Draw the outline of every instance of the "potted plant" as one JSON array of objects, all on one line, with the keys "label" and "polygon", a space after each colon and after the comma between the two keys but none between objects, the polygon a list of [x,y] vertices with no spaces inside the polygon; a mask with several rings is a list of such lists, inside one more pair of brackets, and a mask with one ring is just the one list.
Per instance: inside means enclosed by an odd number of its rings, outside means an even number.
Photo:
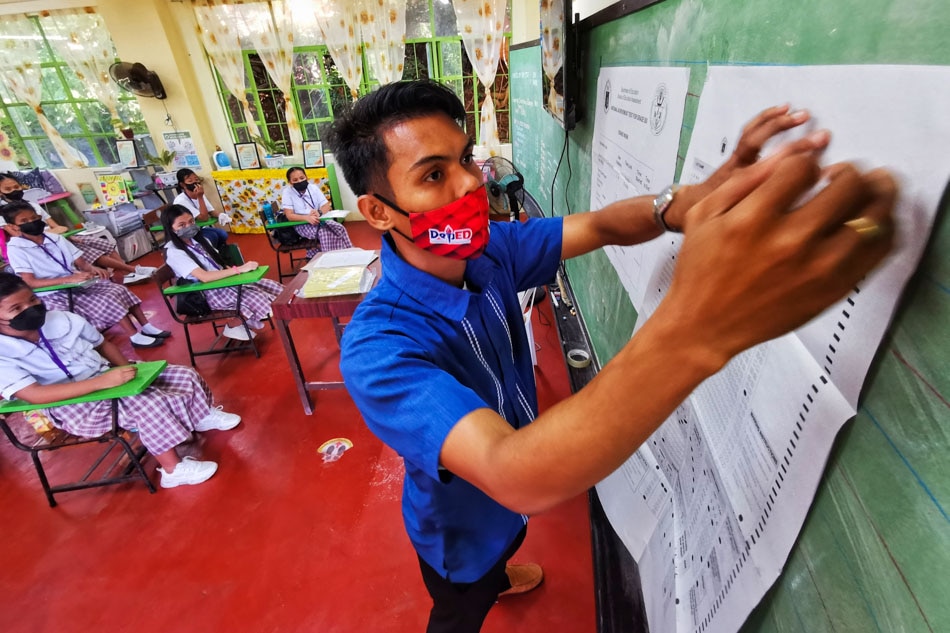
[{"label": "potted plant", "polygon": [[131,126],[127,124],[122,120],[114,117],[110,122],[116,132],[118,137],[130,140],[134,138],[134,132]]},{"label": "potted plant", "polygon": [[161,166],[163,172],[168,170],[169,166],[174,162],[175,153],[164,148],[158,155],[154,155],[146,153],[144,158],[153,164]]},{"label": "potted plant", "polygon": [[284,163],[286,148],[286,141],[282,140],[276,141],[258,136],[252,136],[251,140],[265,150],[264,162],[267,167],[272,169],[281,168]]}]

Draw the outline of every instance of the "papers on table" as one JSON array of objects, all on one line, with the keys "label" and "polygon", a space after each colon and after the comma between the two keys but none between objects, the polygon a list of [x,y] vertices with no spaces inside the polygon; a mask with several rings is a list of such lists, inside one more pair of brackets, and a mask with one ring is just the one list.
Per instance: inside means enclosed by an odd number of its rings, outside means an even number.
[{"label": "papers on table", "polygon": [[367,266],[375,260],[378,256],[376,251],[357,248],[350,248],[325,252],[307,264],[302,268],[308,271],[321,268],[333,268],[343,266]]}]

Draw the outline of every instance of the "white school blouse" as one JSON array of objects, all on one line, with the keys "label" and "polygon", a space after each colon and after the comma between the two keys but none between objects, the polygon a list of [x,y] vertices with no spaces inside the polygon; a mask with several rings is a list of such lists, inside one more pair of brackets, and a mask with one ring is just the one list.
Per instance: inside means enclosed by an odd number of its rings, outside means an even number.
[{"label": "white school blouse", "polygon": [[51,279],[67,276],[76,272],[75,260],[81,257],[82,253],[77,247],[60,235],[45,233],[43,242],[41,246],[23,237],[15,237],[10,239],[7,246],[7,252],[9,264],[17,274],[31,273],[38,279]]},{"label": "white school blouse", "polygon": [[[174,199],[173,204],[177,204],[183,206],[192,212],[193,216],[197,217],[200,212],[199,203],[195,200],[189,198],[185,192],[181,192]],[[208,212],[210,216],[214,209],[206,196],[202,195]]]}]

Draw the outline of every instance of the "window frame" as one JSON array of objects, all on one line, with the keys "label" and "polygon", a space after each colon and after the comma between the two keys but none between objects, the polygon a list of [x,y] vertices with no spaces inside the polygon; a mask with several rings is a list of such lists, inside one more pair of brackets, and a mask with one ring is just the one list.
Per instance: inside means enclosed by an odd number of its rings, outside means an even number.
[{"label": "window frame", "polygon": [[[450,87],[458,94],[456,87],[461,84],[463,94],[459,95],[466,109],[465,129],[477,138],[480,132],[480,111],[485,92],[470,63],[461,36],[433,36],[406,38],[406,47],[424,44],[426,48],[426,64],[428,77]],[[292,103],[305,140],[323,140],[320,128],[334,120],[335,105],[340,98],[349,99],[349,91],[341,79],[339,83],[333,82],[327,70],[328,50],[324,44],[294,47],[295,64],[297,55],[310,54],[317,56],[322,83],[297,85],[295,77],[292,87]],[[245,70],[245,89],[252,114],[259,132],[267,140],[290,141],[281,107],[276,117],[278,122],[264,122],[261,95],[271,92],[282,95],[264,70],[265,84],[259,84],[255,78],[254,71],[256,51],[252,49],[242,50]],[[217,92],[233,142],[249,142],[248,124],[237,100],[228,91],[209,58],[208,62],[217,83]],[[305,91],[321,91],[329,116],[305,118],[302,109],[300,94]],[[495,82],[496,89],[500,84],[509,90],[508,56],[512,35],[509,21],[509,30],[505,32],[503,47]],[[445,57],[443,48],[444,44],[457,45],[461,56],[461,74],[449,74],[445,68]],[[369,93],[379,85],[375,78],[370,78],[371,67],[363,50],[362,55],[363,73],[358,91],[359,97]],[[499,126],[499,135],[502,143],[510,142],[509,107],[496,109]],[[436,33],[435,14],[432,0],[427,0],[430,33]],[[271,129],[276,127],[281,130],[281,139],[271,135]],[[241,113],[241,121],[235,121],[233,112]],[[343,92],[335,102],[334,91]],[[274,98],[274,103],[283,103]]]},{"label": "window frame", "polygon": [[[80,127],[81,133],[60,133],[63,139],[72,146],[72,139],[84,139],[88,144],[94,159],[90,161],[89,168],[109,167],[112,163],[104,159],[96,140],[106,140],[115,141],[117,137],[111,123],[106,131],[94,132],[88,124],[86,114],[81,110],[82,105],[93,104],[101,108],[106,108],[99,100],[89,97],[76,97],[67,78],[67,73],[75,75],[66,62],[57,56],[55,49],[48,42],[47,35],[40,22],[39,16],[29,16],[40,36],[44,53],[40,56],[51,61],[41,61],[40,66],[45,81],[47,69],[52,69],[66,99],[42,99],[41,106],[45,110],[53,106],[68,106],[75,118],[75,123]],[[63,164],[54,164],[41,154],[39,162],[27,143],[50,143],[48,136],[41,131],[38,135],[25,133],[18,127],[17,121],[10,109],[27,108],[33,123],[37,119],[29,105],[24,102],[14,100],[8,101],[0,94],[0,125],[10,139],[10,144],[19,158],[27,158],[30,166],[17,165],[23,169],[64,169],[68,167]],[[135,96],[120,89],[119,94],[119,109],[132,106],[139,116],[127,125],[145,123]],[[113,147],[114,156],[108,157],[118,161],[117,150]],[[11,90],[6,89],[11,99],[17,99]],[[55,126],[55,120],[50,122]]]}]

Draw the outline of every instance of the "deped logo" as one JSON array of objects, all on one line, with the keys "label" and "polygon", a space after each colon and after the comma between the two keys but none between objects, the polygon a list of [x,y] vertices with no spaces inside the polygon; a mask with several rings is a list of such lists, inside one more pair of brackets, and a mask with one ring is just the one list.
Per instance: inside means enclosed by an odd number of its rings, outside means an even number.
[{"label": "deped logo", "polygon": [[470,243],[473,235],[472,229],[467,228],[455,230],[450,226],[446,226],[444,230],[433,228],[428,229],[428,236],[431,244],[445,244]]}]

